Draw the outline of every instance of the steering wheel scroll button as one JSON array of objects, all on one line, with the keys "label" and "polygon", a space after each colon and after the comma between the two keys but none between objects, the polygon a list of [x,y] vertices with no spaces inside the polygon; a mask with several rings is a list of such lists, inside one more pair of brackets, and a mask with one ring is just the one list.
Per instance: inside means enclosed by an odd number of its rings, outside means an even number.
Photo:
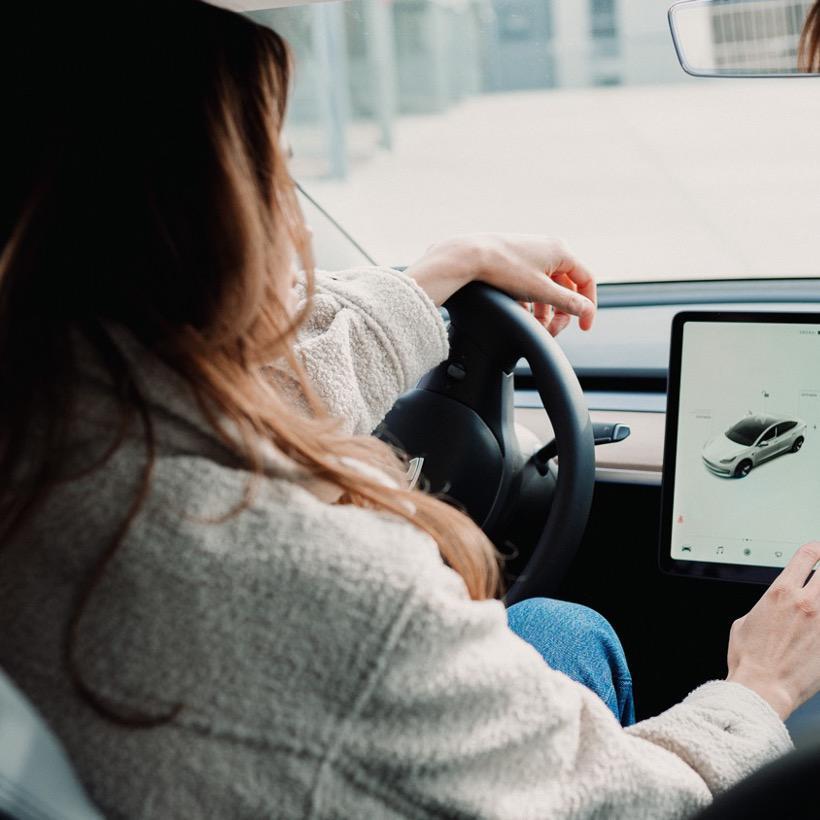
[{"label": "steering wheel scroll button", "polygon": [[448,377],[457,381],[461,381],[466,378],[467,372],[463,364],[456,362],[451,362],[447,367],[446,373]]}]

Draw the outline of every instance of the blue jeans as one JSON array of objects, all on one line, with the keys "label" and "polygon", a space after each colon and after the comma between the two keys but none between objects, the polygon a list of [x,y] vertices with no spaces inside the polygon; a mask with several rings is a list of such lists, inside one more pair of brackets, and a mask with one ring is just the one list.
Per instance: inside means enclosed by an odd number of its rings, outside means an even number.
[{"label": "blue jeans", "polygon": [[510,607],[507,612],[509,627],[539,652],[548,665],[587,687],[600,697],[624,727],[635,722],[631,677],[623,649],[613,628],[603,616],[585,606],[544,598],[535,598],[523,601]]}]

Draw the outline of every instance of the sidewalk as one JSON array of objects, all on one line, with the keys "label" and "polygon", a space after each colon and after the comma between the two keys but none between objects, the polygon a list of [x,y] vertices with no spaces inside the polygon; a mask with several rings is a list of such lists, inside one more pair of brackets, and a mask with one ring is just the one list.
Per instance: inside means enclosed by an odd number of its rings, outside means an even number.
[{"label": "sidewalk", "polygon": [[434,240],[455,233],[490,230],[546,233],[563,237],[603,281],[820,275],[820,83],[807,79],[765,81],[715,80],[684,84],[485,95],[470,100],[444,114],[399,119],[395,151],[353,161],[348,181],[301,179],[307,188],[381,263],[407,264]]}]

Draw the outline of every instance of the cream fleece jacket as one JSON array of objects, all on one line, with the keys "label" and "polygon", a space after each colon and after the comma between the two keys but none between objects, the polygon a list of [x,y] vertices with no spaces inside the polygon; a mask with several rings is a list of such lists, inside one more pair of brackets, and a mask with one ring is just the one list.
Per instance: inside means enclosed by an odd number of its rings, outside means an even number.
[{"label": "cream fleece jacket", "polygon": [[[79,629],[78,656],[83,673],[95,691],[120,708],[160,714],[182,703],[178,716],[158,729],[124,729],[99,718],[74,692],[63,667],[64,636],[71,606],[87,573],[112,536],[130,501],[144,449],[132,436],[100,470],[61,485],[25,531],[4,547],[0,582],[0,663],[41,709],[67,747],[89,792],[108,816],[135,818],[677,818],[689,815],[725,788],[791,747],[786,728],[762,698],[738,684],[708,682],[671,710],[624,731],[596,695],[546,665],[538,653],[508,630],[502,603],[469,601],[462,579],[444,565],[432,540],[391,515],[324,503],[304,486],[294,465],[270,450],[272,478],[259,484],[247,509],[225,516],[242,499],[248,478],[214,436],[180,379],[124,336],[121,341],[150,399],[158,436],[158,457],[150,494],[87,608]],[[360,432],[371,430],[401,392],[448,353],[444,327],[434,306],[410,279],[393,271],[365,269],[320,277],[315,311],[301,343],[310,374],[330,407]],[[111,388],[89,368],[73,440],[76,453],[102,449],[110,436]]]}]

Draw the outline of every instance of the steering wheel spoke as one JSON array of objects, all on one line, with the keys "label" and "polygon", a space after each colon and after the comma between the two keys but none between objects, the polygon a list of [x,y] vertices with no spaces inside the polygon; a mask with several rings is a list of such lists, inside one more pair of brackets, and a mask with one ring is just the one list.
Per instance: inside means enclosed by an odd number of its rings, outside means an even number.
[{"label": "steering wheel spoke", "polygon": [[[472,283],[457,293],[445,304],[450,316],[450,358],[426,375],[416,388],[399,399],[377,434],[414,456],[424,458],[423,477],[431,491],[441,493],[464,509],[487,532],[502,552],[512,550],[529,557],[505,597],[507,604],[554,591],[571,562],[585,528],[592,497],[595,467],[593,431],[583,393],[574,372],[557,343],[531,315],[506,295],[486,285]],[[529,363],[538,390],[555,432],[555,450],[562,466],[555,478],[521,454],[514,428],[514,367],[523,356]]]}]

